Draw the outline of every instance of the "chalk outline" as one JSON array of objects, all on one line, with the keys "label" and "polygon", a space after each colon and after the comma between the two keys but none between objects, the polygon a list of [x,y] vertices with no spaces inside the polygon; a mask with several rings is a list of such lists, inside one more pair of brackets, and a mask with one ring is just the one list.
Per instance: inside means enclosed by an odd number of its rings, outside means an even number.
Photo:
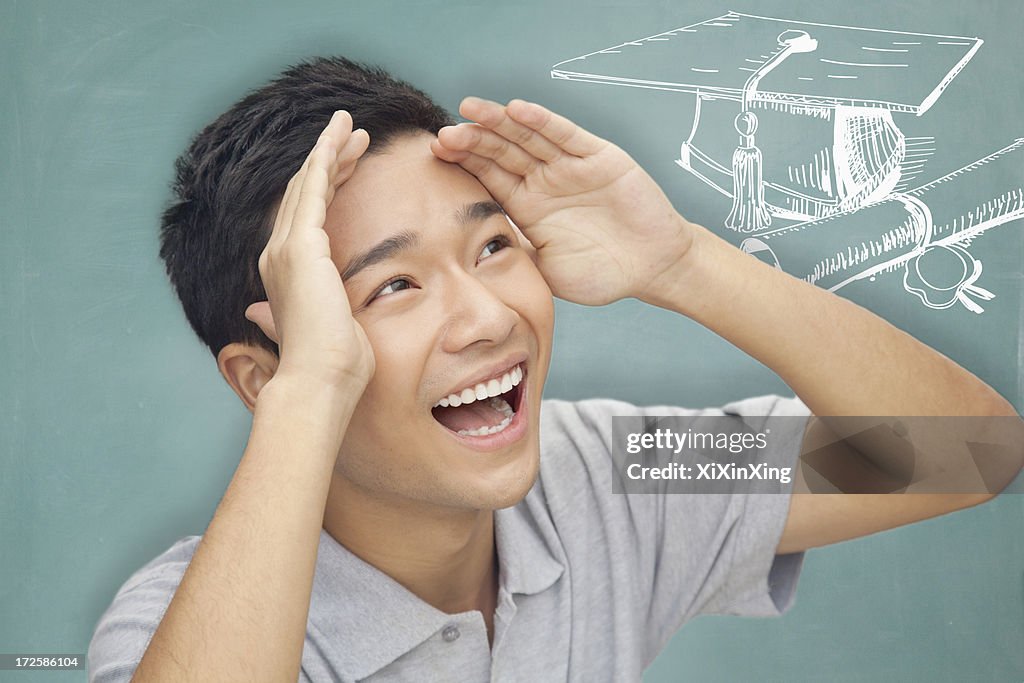
[{"label": "chalk outline", "polygon": [[[692,145],[700,120],[701,103],[705,100],[721,99],[763,102],[784,102],[807,107],[824,106],[840,110],[840,100],[851,109],[883,109],[890,118],[892,112],[921,115],[931,108],[951,82],[967,65],[984,42],[979,38],[798,21],[737,12],[730,10],[727,14],[559,62],[551,68],[551,78],[584,81],[692,93],[697,95],[693,126],[676,163],[710,187],[730,198],[732,193],[696,168],[691,160],[698,159],[709,169],[731,178],[731,172]],[[627,45],[642,46],[645,42],[669,40],[668,36],[683,32],[696,32],[698,27],[731,27],[741,18],[747,18],[783,22],[798,26],[813,26],[906,36],[950,39],[936,44],[970,47],[918,106],[875,100],[829,98],[773,92],[765,94],[755,90],[759,69],[739,68],[753,73],[742,90],[595,75],[565,70],[561,67],[597,54],[616,52]],[[1024,217],[1024,187],[1019,190],[1017,209],[995,215],[966,229],[958,229],[954,221],[949,235],[932,241],[930,213],[924,203],[915,198],[916,194],[948,181],[1024,144],[1024,137],[1004,148],[909,192],[903,188],[920,173],[926,159],[935,149],[918,150],[912,155],[907,152],[908,140],[900,134],[895,172],[890,170],[884,182],[849,201],[840,209],[837,202],[835,215],[853,213],[882,199],[896,198],[923,206],[927,216],[927,243],[909,253],[848,278],[830,289],[836,290],[849,283],[906,265],[908,269],[913,265],[921,281],[926,282],[917,269],[916,259],[930,248],[969,246],[974,238],[993,227]],[[961,282],[958,297],[967,309],[980,314],[983,309],[966,296],[965,290],[987,301],[993,294],[973,284],[981,271],[981,264],[973,258],[973,275]],[[786,186],[765,182],[764,184],[783,194],[802,200],[816,200]],[[783,218],[807,218],[798,212],[769,204],[771,214]],[[927,307],[948,308],[932,304],[926,295],[913,289],[904,277],[904,286],[907,291],[916,294]],[[865,50],[880,52],[908,52],[901,49],[886,49],[861,46]],[[763,56],[762,69],[779,55],[778,51]],[[901,64],[848,64],[855,66],[907,67]],[[832,161],[843,154],[841,145],[833,148]],[[751,238],[766,237],[779,231],[752,233]],[[923,43],[908,41],[893,41],[892,45],[919,45]],[[1004,197],[989,200],[986,205],[997,205]],[[690,68],[699,72],[716,72],[707,68]],[[807,223],[778,229],[788,231]],[[844,78],[843,74],[827,74],[827,77]],[[792,179],[793,170],[791,166],[786,170]],[[819,58],[821,62],[840,62]],[[798,80],[814,80],[808,76]],[[973,222],[974,214],[972,210],[969,214]],[[837,177],[843,172],[837,168]],[[745,59],[756,64],[757,60]]]}]

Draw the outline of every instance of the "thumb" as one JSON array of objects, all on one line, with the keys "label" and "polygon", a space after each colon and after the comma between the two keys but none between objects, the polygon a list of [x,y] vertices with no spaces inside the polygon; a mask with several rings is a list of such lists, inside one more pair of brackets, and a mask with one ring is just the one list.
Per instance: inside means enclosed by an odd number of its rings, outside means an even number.
[{"label": "thumb", "polygon": [[536,265],[538,257],[537,250],[521,230],[517,224],[506,213],[506,220],[509,223],[518,239],[520,247],[523,248],[534,263]]},{"label": "thumb", "polygon": [[280,345],[280,340],[277,334],[276,328],[271,309],[268,301],[259,301],[248,306],[245,312],[245,318],[254,323],[259,327],[266,336],[274,342]]}]

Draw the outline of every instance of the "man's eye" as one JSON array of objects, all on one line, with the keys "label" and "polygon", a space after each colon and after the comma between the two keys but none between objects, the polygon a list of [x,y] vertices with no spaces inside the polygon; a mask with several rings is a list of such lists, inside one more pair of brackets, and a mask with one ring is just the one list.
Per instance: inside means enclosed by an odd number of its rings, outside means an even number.
[{"label": "man's eye", "polygon": [[399,291],[412,288],[412,286],[408,279],[404,278],[395,278],[381,287],[372,298],[371,301],[381,297],[382,296],[392,294]]},{"label": "man's eye", "polygon": [[485,245],[481,253],[480,258],[482,260],[507,247],[510,246],[510,241],[505,235],[500,235],[495,237]]}]

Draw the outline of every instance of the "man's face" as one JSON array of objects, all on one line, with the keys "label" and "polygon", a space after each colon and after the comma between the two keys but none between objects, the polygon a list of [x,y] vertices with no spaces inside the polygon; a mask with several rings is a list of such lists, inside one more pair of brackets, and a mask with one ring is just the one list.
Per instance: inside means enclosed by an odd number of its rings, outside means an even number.
[{"label": "man's face", "polygon": [[399,137],[382,151],[360,160],[353,176],[342,186],[329,208],[326,224],[335,261],[343,275],[353,314],[368,336],[375,354],[376,370],[350,421],[335,472],[377,497],[461,509],[493,509],[515,504],[533,485],[539,461],[538,415],[551,351],[553,304],[550,290],[511,225],[476,178],[459,167],[436,159],[429,150],[430,135],[424,133]]}]

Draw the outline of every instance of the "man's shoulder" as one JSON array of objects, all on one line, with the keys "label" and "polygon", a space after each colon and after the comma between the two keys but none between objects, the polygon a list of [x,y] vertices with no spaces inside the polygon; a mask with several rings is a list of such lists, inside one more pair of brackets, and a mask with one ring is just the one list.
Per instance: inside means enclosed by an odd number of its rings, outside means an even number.
[{"label": "man's shoulder", "polygon": [[544,399],[541,406],[541,422],[542,436],[546,424],[558,428],[589,426],[599,431],[604,428],[610,429],[609,418],[620,416],[660,416],[664,415],[681,416],[732,415],[745,416],[804,416],[809,411],[799,398],[768,394],[731,401],[719,406],[696,408],[674,405],[637,405],[621,400],[606,398],[592,398],[580,400]]},{"label": "man's shoulder", "polygon": [[582,460],[594,456],[601,458],[610,452],[612,433],[612,417],[619,415],[636,415],[637,407],[625,402],[611,399],[596,398],[572,401],[559,399],[546,399],[542,401],[540,420],[541,477],[552,467],[560,469],[577,467],[584,464]]},{"label": "man's shoulder", "polygon": [[605,398],[578,400],[546,399],[542,401],[540,423],[540,468],[537,492],[548,498],[558,497],[563,493],[575,498],[592,489],[603,492],[612,490],[614,417],[658,417],[669,416],[683,419],[713,416],[732,416],[756,422],[786,416],[805,417],[810,413],[800,399],[771,395],[763,395],[730,402],[721,406],[698,408],[664,405],[639,406],[625,401]]},{"label": "man's shoulder", "polygon": [[168,578],[176,575],[179,580],[184,573],[202,537],[199,534],[180,538],[169,547],[137,570],[123,585],[119,593],[134,589],[147,582],[159,577],[164,577]]},{"label": "man's shoulder", "polygon": [[124,582],[97,623],[89,648],[88,656],[91,681],[117,681],[129,679],[166,611],[200,541],[201,536],[188,536],[180,539],[136,571]]},{"label": "man's shoulder", "polygon": [[612,431],[612,418],[622,416],[662,416],[693,417],[714,415],[761,416],[805,416],[808,412],[806,407],[799,399],[770,394],[731,401],[721,406],[694,408],[672,405],[651,405],[639,406],[625,401],[606,398],[593,398],[581,400],[547,399],[542,401],[540,426],[542,448],[546,442],[564,443],[564,434],[569,433],[569,437],[599,439],[608,444]]},{"label": "man's shoulder", "polygon": [[163,612],[169,603],[187,568],[202,536],[188,536],[179,539],[169,547],[137,570],[118,589],[110,606],[101,619],[100,624],[109,619],[116,618],[118,614],[131,613]]},{"label": "man's shoulder", "polygon": [[546,434],[553,434],[558,431],[587,427],[599,432],[604,423],[597,421],[619,415],[635,415],[640,408],[625,401],[605,398],[590,398],[581,400],[544,399],[541,404],[541,417],[540,422],[542,439]]},{"label": "man's shoulder", "polygon": [[546,510],[549,506],[594,509],[589,500],[611,490],[611,465],[613,416],[636,416],[643,409],[624,401],[602,398],[580,400],[545,399],[542,403],[540,421],[540,465],[537,482],[525,502],[532,507],[541,504]]}]

